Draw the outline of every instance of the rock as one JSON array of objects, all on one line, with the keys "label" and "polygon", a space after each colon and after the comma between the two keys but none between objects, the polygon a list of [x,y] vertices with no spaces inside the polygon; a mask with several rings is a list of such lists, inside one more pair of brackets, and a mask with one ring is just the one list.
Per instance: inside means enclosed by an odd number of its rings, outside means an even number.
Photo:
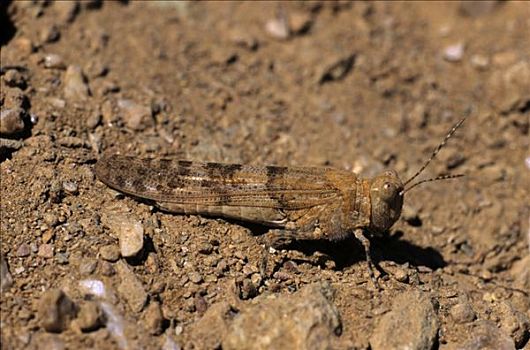
[{"label": "rock", "polygon": [[328,82],[340,80],[344,78],[350,71],[353,67],[355,59],[355,54],[351,54],[341,57],[331,58],[328,62],[324,62],[321,67],[318,76],[318,80],[319,84],[323,84]]},{"label": "rock", "polygon": [[5,259],[3,253],[0,257],[0,291],[3,292],[7,291],[13,284],[13,280],[11,275],[9,271],[9,268]]},{"label": "rock", "polygon": [[53,258],[54,252],[54,246],[51,244],[41,244],[38,249],[37,255],[41,257],[46,258],[48,259]]},{"label": "rock", "polygon": [[80,305],[79,311],[77,317],[74,322],[75,326],[80,328],[79,329],[84,332],[87,332],[96,330],[102,326],[104,316],[102,311],[99,307],[98,303],[92,301],[88,301]]},{"label": "rock", "polygon": [[122,99],[117,102],[118,106],[121,110],[124,123],[128,127],[135,130],[142,130],[148,124],[153,122],[152,117],[152,111],[150,107],[141,105],[131,100]]},{"label": "rock", "polygon": [[467,302],[463,302],[455,305],[451,307],[450,312],[451,318],[457,323],[468,323],[474,321],[476,317],[475,311],[472,309],[471,305]]},{"label": "rock", "polygon": [[490,61],[489,57],[483,55],[477,54],[473,54],[475,55],[471,56],[470,62],[472,66],[478,70],[485,70],[489,67],[490,63]]},{"label": "rock", "polygon": [[491,321],[483,320],[475,323],[473,329],[468,333],[469,335],[468,339],[461,344],[448,344],[448,346],[443,349],[448,350],[511,350],[515,350],[515,345],[512,339],[504,333]]},{"label": "rock", "polygon": [[103,299],[107,297],[107,292],[104,284],[102,281],[95,279],[87,279],[79,281],[79,289],[82,294],[86,296],[101,298]]},{"label": "rock", "polygon": [[218,302],[220,303],[213,304],[199,320],[190,326],[190,341],[188,345],[197,349],[217,349],[221,347],[221,338],[226,333],[229,324],[235,315],[234,309],[226,302]]},{"label": "rock", "polygon": [[278,16],[277,18],[273,18],[266,22],[265,27],[265,31],[273,38],[279,40],[284,40],[288,39],[290,35],[289,24],[285,16]]},{"label": "rock", "polygon": [[451,62],[459,62],[463,58],[464,52],[465,47],[463,43],[455,43],[457,44],[450,45],[443,49],[443,58],[448,61]]},{"label": "rock", "polygon": [[121,282],[117,289],[122,298],[126,300],[129,306],[133,312],[140,312],[146,304],[147,298],[147,294],[140,280],[136,276],[123,261],[119,261],[116,265],[116,270],[121,280]]},{"label": "rock", "polygon": [[495,70],[488,81],[486,93],[486,97],[499,112],[506,113],[522,108],[530,101],[530,72],[530,62],[523,59],[507,67],[503,67]]},{"label": "rock", "polygon": [[228,330],[222,342],[222,349],[320,349],[333,348],[333,342],[337,340],[337,336],[341,331],[341,323],[339,313],[331,301],[332,292],[329,285],[313,284],[304,287],[292,295],[267,296],[256,299],[257,303],[248,307],[235,317]]},{"label": "rock", "polygon": [[386,349],[431,349],[434,347],[439,327],[439,323],[433,303],[430,297],[423,293],[416,291],[409,291],[401,294],[396,297],[392,306],[392,310],[381,317],[370,339],[370,345],[373,350]]},{"label": "rock", "polygon": [[99,249],[99,253],[102,259],[113,262],[117,261],[120,257],[120,253],[119,249],[116,245],[112,244],[111,244],[103,246]]},{"label": "rock", "polygon": [[20,107],[11,108],[3,109],[0,113],[0,134],[4,135],[9,136],[22,132],[24,130],[25,126],[23,118],[26,112]]},{"label": "rock", "polygon": [[78,184],[72,181],[64,181],[62,184],[62,186],[66,193],[73,194],[75,194],[74,195],[78,193]]},{"label": "rock", "polygon": [[79,264],[78,268],[81,275],[89,275],[91,274],[96,270],[97,266],[97,261],[96,259],[88,258],[84,258]]},{"label": "rock", "polygon": [[295,12],[289,15],[289,28],[291,33],[297,35],[305,33],[310,29],[313,23],[312,17],[310,13],[306,12]]},{"label": "rock", "polygon": [[60,32],[58,27],[55,25],[51,25],[47,26],[41,31],[40,36],[40,40],[45,43],[51,43],[59,40],[60,36]]},{"label": "rock", "polygon": [[63,59],[60,55],[54,54],[46,54],[44,57],[44,67],[50,69],[64,69],[67,67],[66,66]]},{"label": "rock", "polygon": [[27,86],[26,76],[22,73],[24,72],[17,69],[10,69],[4,74],[3,78],[6,84],[7,85],[11,87],[18,87],[24,90]]},{"label": "rock", "polygon": [[13,47],[23,56],[27,56],[31,54],[35,49],[35,47],[30,39],[25,37],[19,37],[21,38],[14,39],[13,42]]},{"label": "rock", "polygon": [[500,329],[512,338],[517,348],[521,348],[529,341],[530,335],[530,321],[527,315],[517,310],[508,302],[502,302],[494,306],[500,318]]},{"label": "rock", "polygon": [[38,309],[38,314],[41,326],[48,332],[61,332],[67,329],[72,319],[74,319],[76,315],[76,306],[60,289],[51,289],[43,294],[40,299]]},{"label": "rock", "polygon": [[17,248],[16,255],[18,257],[25,257],[29,256],[31,252],[30,249],[29,245],[25,243],[23,243]]},{"label": "rock", "polygon": [[145,311],[144,316],[144,322],[148,330],[151,335],[160,335],[163,330],[163,324],[164,320],[160,304],[157,302],[151,302]]},{"label": "rock", "polygon": [[67,69],[64,78],[64,95],[66,99],[75,102],[82,102],[87,100],[90,95],[90,91],[85,78],[80,67],[74,65],[70,65]]},{"label": "rock", "polygon": [[188,274],[188,276],[189,280],[194,283],[197,284],[201,283],[203,281],[203,277],[197,272],[195,271]]},{"label": "rock", "polygon": [[118,237],[119,241],[121,255],[124,257],[132,257],[139,253],[142,250],[144,242],[144,229],[140,221],[135,217],[129,214],[110,211],[104,214],[102,218],[103,223],[110,228],[113,233]]}]

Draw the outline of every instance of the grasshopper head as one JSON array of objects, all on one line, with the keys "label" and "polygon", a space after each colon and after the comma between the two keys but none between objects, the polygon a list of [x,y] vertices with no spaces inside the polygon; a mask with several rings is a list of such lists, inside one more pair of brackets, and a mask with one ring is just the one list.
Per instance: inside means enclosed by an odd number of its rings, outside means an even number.
[{"label": "grasshopper head", "polygon": [[396,172],[392,170],[388,170],[374,178],[371,182],[370,189],[371,211],[371,216],[370,229],[377,232],[383,232],[389,229],[399,218],[401,213],[403,201],[403,192],[404,186],[402,182],[399,178]]}]

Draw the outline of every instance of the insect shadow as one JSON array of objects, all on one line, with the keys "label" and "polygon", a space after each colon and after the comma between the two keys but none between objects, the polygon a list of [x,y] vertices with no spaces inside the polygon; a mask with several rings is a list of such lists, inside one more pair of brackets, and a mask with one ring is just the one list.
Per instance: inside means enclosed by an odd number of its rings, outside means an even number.
[{"label": "insect shadow", "polygon": [[[371,238],[373,257],[375,263],[386,260],[401,264],[409,263],[414,266],[425,266],[434,270],[447,266],[447,264],[442,255],[435,249],[431,247],[420,247],[402,239],[405,232],[398,230],[391,234],[387,232],[380,236],[375,236]],[[317,252],[324,254],[335,263],[336,269],[341,270],[354,264],[365,260],[364,250],[361,244],[353,236],[340,241],[318,240],[295,240],[281,247],[283,248],[300,251],[306,255],[310,256]],[[269,228],[261,225],[233,220],[226,220],[242,226],[250,230],[254,236],[261,236],[266,235]]]}]

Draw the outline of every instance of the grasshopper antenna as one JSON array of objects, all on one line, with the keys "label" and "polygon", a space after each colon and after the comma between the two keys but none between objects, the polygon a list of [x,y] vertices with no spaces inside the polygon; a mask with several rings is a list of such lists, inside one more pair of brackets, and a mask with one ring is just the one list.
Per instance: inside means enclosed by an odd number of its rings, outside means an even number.
[{"label": "grasshopper antenna", "polygon": [[[408,184],[423,172],[423,171],[436,156],[439,152],[446,144],[448,140],[452,137],[455,132],[463,123],[466,120],[467,116],[456,123],[448,133],[443,140],[434,150],[431,156],[417,172],[410,178],[404,183],[404,188]],[[465,175],[460,174],[455,175],[444,175],[434,178],[420,181],[401,191],[401,194],[404,194],[406,192],[422,183],[434,181],[450,179],[460,177]]]}]

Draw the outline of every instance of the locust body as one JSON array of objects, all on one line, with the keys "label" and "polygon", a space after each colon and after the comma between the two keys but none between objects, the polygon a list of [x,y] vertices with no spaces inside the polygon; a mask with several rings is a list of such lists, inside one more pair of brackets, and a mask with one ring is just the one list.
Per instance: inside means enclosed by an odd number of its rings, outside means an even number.
[{"label": "locust body", "polygon": [[152,201],[157,207],[173,213],[205,215],[247,221],[295,232],[302,238],[341,240],[356,229],[363,229],[373,232],[382,232],[390,228],[399,217],[403,201],[403,184],[395,172],[387,171],[371,179],[362,178],[351,172],[331,168],[258,166],[167,160],[141,159],[117,155],[101,158],[96,166],[96,173],[99,179],[110,187],[133,196]]},{"label": "locust body", "polygon": [[463,175],[447,175],[420,181],[405,187],[422,172],[466,118],[464,118],[453,127],[427,161],[416,174],[403,183],[395,171],[388,170],[372,178],[363,178],[352,172],[331,168],[264,166],[195,162],[185,160],[145,159],[119,155],[104,156],[97,163],[95,169],[97,177],[107,185],[121,192],[149,201],[165,211],[181,214],[193,214],[227,218],[258,223],[272,228],[278,238],[312,240],[324,239],[336,241],[344,239],[352,235],[363,244],[372,279],[375,281],[370,252],[370,242],[364,233],[377,234],[387,231],[400,218],[405,192],[425,182],[459,177]]}]

